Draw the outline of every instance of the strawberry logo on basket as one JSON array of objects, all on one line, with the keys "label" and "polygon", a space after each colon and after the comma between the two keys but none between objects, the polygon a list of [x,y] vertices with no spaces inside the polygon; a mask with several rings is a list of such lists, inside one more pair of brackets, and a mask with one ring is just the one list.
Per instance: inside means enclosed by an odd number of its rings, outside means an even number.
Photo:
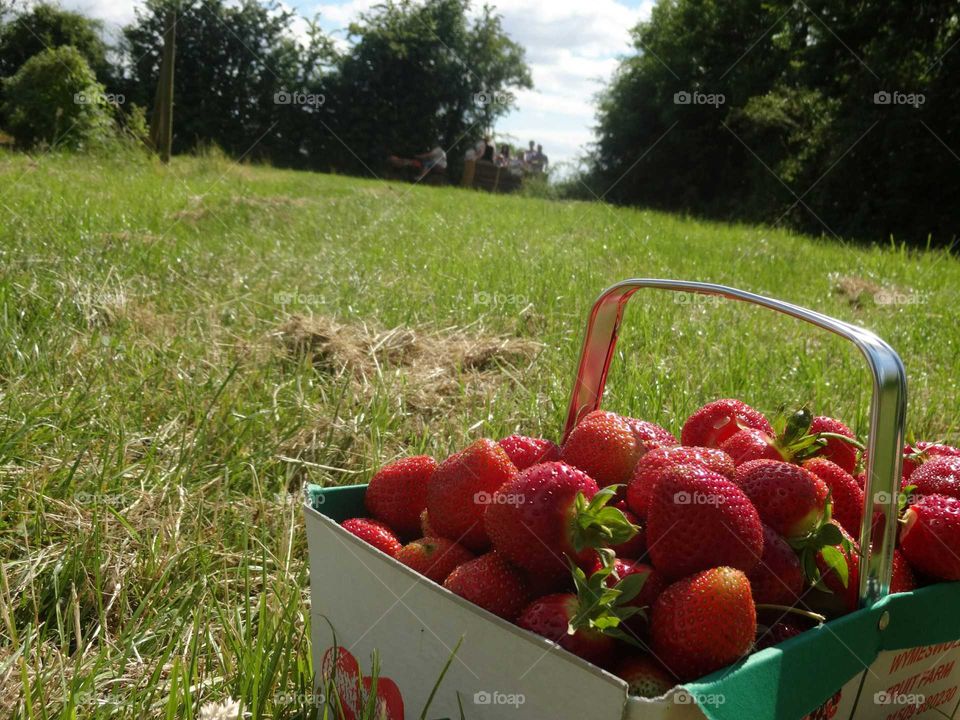
[{"label": "strawberry logo on basket", "polygon": [[[321,674],[326,685],[332,689],[338,698],[343,720],[360,720],[366,717],[363,713],[369,698],[373,681],[371,677],[361,675],[359,664],[353,655],[346,649],[334,646],[327,649],[322,659]],[[392,679],[380,675],[376,684],[376,709],[373,716],[378,720],[404,720],[404,709],[402,696],[397,685]]]}]

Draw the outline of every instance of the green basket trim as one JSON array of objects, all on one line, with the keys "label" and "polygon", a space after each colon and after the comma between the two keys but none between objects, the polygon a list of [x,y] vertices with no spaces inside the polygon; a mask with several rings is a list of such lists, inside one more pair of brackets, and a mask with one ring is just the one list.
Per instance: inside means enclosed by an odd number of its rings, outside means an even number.
[{"label": "green basket trim", "polygon": [[325,487],[309,484],[306,491],[308,503],[311,507],[320,513],[338,522],[354,517],[361,517],[367,514],[364,505],[364,496],[367,485]]}]

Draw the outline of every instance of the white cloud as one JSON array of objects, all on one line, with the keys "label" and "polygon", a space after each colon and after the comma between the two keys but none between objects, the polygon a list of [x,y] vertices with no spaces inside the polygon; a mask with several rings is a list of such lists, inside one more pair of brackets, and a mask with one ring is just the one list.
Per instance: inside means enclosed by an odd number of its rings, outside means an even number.
[{"label": "white cloud", "polygon": [[133,21],[135,17],[135,8],[143,6],[142,0],[62,0],[61,4],[66,9],[72,10],[103,21],[108,31],[114,33],[121,27]]}]

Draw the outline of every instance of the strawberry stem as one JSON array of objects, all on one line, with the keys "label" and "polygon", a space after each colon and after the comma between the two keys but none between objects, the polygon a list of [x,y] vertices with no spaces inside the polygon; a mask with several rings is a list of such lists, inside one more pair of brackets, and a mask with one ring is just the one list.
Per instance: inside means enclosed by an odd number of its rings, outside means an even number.
[{"label": "strawberry stem", "polygon": [[817,436],[823,438],[840,440],[862,451],[865,451],[865,445],[861,442],[848,436],[837,433],[823,431],[816,433]]},{"label": "strawberry stem", "polygon": [[826,622],[826,618],[824,615],[792,606],[786,606],[774,604],[761,603],[755,605],[756,609],[775,610],[800,615],[812,620],[814,620],[820,624]]}]

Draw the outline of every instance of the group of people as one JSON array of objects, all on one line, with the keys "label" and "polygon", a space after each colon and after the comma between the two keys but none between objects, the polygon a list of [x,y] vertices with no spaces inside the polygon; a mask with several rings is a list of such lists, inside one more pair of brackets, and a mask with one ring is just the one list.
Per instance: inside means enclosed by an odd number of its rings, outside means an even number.
[{"label": "group of people", "polygon": [[[491,162],[515,175],[544,173],[549,161],[541,145],[530,139],[528,149],[521,153],[514,154],[508,144],[501,144],[499,152],[489,136],[484,136],[474,147],[466,152],[465,161],[484,161]],[[427,152],[416,155],[412,158],[405,158],[392,154],[388,154],[387,163],[392,168],[413,170],[417,174],[416,181],[420,180],[430,173],[444,173],[447,167],[447,155],[441,147],[437,146]]]},{"label": "group of people", "polygon": [[506,168],[511,172],[518,175],[528,173],[541,173],[545,171],[549,161],[540,144],[536,144],[533,140],[529,141],[529,146],[527,150],[521,153],[514,154],[509,144],[500,144],[499,152],[489,136],[485,136],[482,140],[478,141],[474,148],[470,149],[465,156],[466,160],[480,160],[494,163],[499,167]]}]

